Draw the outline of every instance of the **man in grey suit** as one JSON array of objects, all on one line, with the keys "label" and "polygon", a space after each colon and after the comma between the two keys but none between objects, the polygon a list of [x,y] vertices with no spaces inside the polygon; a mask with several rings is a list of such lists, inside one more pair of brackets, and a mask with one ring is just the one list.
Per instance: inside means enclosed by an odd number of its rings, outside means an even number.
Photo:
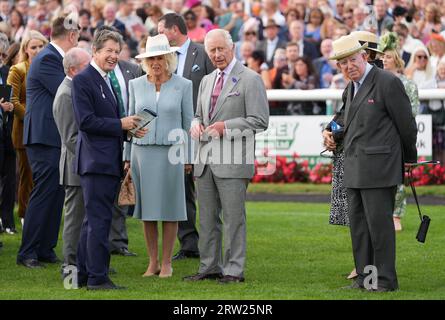
[{"label": "man in grey suit", "polygon": [[74,76],[85,68],[89,63],[91,59],[91,55],[85,50],[78,48],[73,48],[68,51],[63,60],[63,64],[66,77],[60,85],[57,91],[53,105],[53,111],[54,119],[62,141],[62,146],[59,166],[60,178],[60,185],[63,185],[65,189],[65,209],[63,235],[63,250],[64,260],[62,270],[69,266],[76,266],[77,252],[77,248],[80,235],[80,231],[85,213],[83,196],[79,176],[73,172],[73,163],[75,156],[75,152],[78,130],[74,117],[72,98],[72,80]]},{"label": "man in grey suit", "polygon": [[[206,51],[217,70],[203,78],[199,90],[196,114],[191,127],[191,135],[193,139],[200,140],[194,171],[197,182],[198,198],[200,210],[200,266],[197,274],[184,278],[184,280],[195,281],[207,279],[219,279],[220,283],[240,282],[244,281],[244,270],[246,255],[246,220],[245,203],[247,186],[254,173],[254,136],[257,131],[268,128],[269,110],[265,87],[259,75],[241,64],[234,56],[234,46],[231,36],[226,30],[214,29],[207,34],[205,40]],[[224,260],[222,261],[222,243],[224,231]],[[222,207],[222,224],[220,212]],[[233,154],[226,150],[234,150]]]},{"label": "man in grey suit", "polygon": [[[334,56],[330,58],[338,61],[337,66],[351,81],[345,89],[344,161],[344,184],[347,189],[348,205],[353,252],[358,277],[349,288],[373,290],[382,292],[398,290],[398,284],[395,265],[395,234],[392,216],[395,200],[396,186],[404,181],[404,163],[416,162],[417,158],[416,141],[417,131],[415,119],[412,115],[410,101],[400,80],[397,76],[369,64],[366,60],[366,43],[361,45],[353,35],[341,37],[333,43]],[[325,141],[326,144],[332,146],[333,141]],[[371,277],[367,277],[369,270],[373,271]]]},{"label": "man in grey suit", "polygon": [[[187,35],[187,29],[185,21],[181,15],[174,13],[168,13],[161,17],[158,24],[158,34],[166,34],[171,46],[177,46],[181,48],[177,51],[178,59],[178,66],[175,73],[192,81],[193,85],[193,102],[194,112],[196,112],[197,99],[199,86],[201,81],[204,76],[210,73],[215,69],[204,49],[203,45],[192,42]],[[187,216],[187,221],[180,221],[178,227],[178,238],[180,242],[180,251],[173,256],[173,260],[179,260],[187,258],[199,258],[199,254],[198,245],[199,235],[195,225],[196,221],[195,187],[193,179],[193,172],[185,173],[185,185]]]}]

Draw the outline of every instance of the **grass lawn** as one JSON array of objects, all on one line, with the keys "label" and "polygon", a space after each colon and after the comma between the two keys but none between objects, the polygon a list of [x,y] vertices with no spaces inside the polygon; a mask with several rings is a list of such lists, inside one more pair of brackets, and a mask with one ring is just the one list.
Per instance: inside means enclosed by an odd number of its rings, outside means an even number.
[{"label": "grass lawn", "polygon": [[[250,183],[248,193],[258,193],[299,194],[303,193],[308,194],[330,194],[331,190],[331,184],[295,183]],[[430,185],[428,186],[420,186],[416,187],[416,191],[419,196],[445,196],[445,185]],[[412,194],[410,186],[406,187],[406,191],[408,194]],[[445,199],[444,204],[445,206]]]},{"label": "grass lawn", "polygon": [[[212,281],[190,283],[182,281],[182,277],[197,272],[198,260],[175,261],[173,277],[169,279],[141,278],[147,264],[147,260],[140,222],[129,218],[127,222],[130,239],[130,250],[137,253],[138,257],[112,257],[112,266],[119,272],[111,278],[118,284],[128,286],[126,291],[90,292],[84,289],[74,290],[65,290],[60,277],[59,266],[48,265],[46,269],[32,270],[14,264],[21,236],[1,236],[4,246],[0,252],[0,299],[145,299],[154,300],[159,299],[176,300],[189,299],[212,300],[232,299],[236,300],[251,299],[411,299],[445,299],[445,273],[444,264],[445,223],[444,206],[423,207],[423,211],[431,217],[432,221],[426,243],[422,245],[415,240],[419,220],[414,206],[408,206],[408,214],[403,220],[404,230],[397,235],[397,266],[400,290],[394,293],[372,293],[339,289],[351,283],[343,277],[353,269],[350,239],[348,228],[328,225],[328,204],[322,204],[249,202],[248,207],[248,220],[246,283],[222,285]],[[61,243],[57,248],[61,258]]]}]

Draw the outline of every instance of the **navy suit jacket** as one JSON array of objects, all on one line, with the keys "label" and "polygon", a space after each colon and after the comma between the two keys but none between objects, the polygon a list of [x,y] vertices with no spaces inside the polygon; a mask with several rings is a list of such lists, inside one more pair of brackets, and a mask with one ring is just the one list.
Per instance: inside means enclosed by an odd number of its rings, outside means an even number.
[{"label": "navy suit jacket", "polygon": [[99,73],[93,66],[90,65],[73,78],[73,89],[72,94],[75,119],[79,129],[74,164],[74,172],[79,175],[90,174],[102,174],[122,177],[123,174],[122,159],[124,133],[122,129],[119,113],[118,105],[114,97],[112,92],[105,81]]},{"label": "navy suit jacket", "polygon": [[303,40],[304,45],[303,46],[303,55],[313,60],[321,56],[321,55],[318,49],[317,50],[317,46],[310,42],[306,40]]},{"label": "navy suit jacket", "polygon": [[24,145],[39,144],[61,148],[61,139],[54,120],[52,109],[55,96],[58,88],[65,77],[63,66],[63,58],[55,48],[50,44],[45,48],[33,59],[27,76],[26,95],[26,110],[24,120]]}]

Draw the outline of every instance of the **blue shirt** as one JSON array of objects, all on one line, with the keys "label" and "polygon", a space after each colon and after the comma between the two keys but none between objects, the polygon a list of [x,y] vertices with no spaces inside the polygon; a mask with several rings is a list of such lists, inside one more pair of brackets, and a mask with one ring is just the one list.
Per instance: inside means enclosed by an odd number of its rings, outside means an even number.
[{"label": "blue shirt", "polygon": [[189,46],[191,42],[190,38],[189,40],[188,38],[187,41],[181,46],[177,52],[178,56],[178,62],[176,74],[182,77],[183,75],[186,57]]}]

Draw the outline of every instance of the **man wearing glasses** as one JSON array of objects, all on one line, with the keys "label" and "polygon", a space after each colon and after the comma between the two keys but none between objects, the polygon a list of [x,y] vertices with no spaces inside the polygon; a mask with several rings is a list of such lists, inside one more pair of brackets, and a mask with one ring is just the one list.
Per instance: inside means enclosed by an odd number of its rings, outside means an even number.
[{"label": "man wearing glasses", "polygon": [[61,150],[61,140],[53,116],[52,107],[56,92],[64,77],[63,58],[66,52],[77,45],[79,36],[78,21],[74,20],[74,15],[56,17],[52,24],[51,43],[35,57],[31,65],[27,78],[27,89],[26,93],[27,107],[24,119],[24,143],[33,175],[34,186],[31,193],[25,219],[21,246],[17,258],[17,264],[32,268],[44,267],[42,262],[51,263],[56,263],[60,262],[54,251],[57,243],[64,198],[64,191],[63,186],[59,185],[59,162]]}]

